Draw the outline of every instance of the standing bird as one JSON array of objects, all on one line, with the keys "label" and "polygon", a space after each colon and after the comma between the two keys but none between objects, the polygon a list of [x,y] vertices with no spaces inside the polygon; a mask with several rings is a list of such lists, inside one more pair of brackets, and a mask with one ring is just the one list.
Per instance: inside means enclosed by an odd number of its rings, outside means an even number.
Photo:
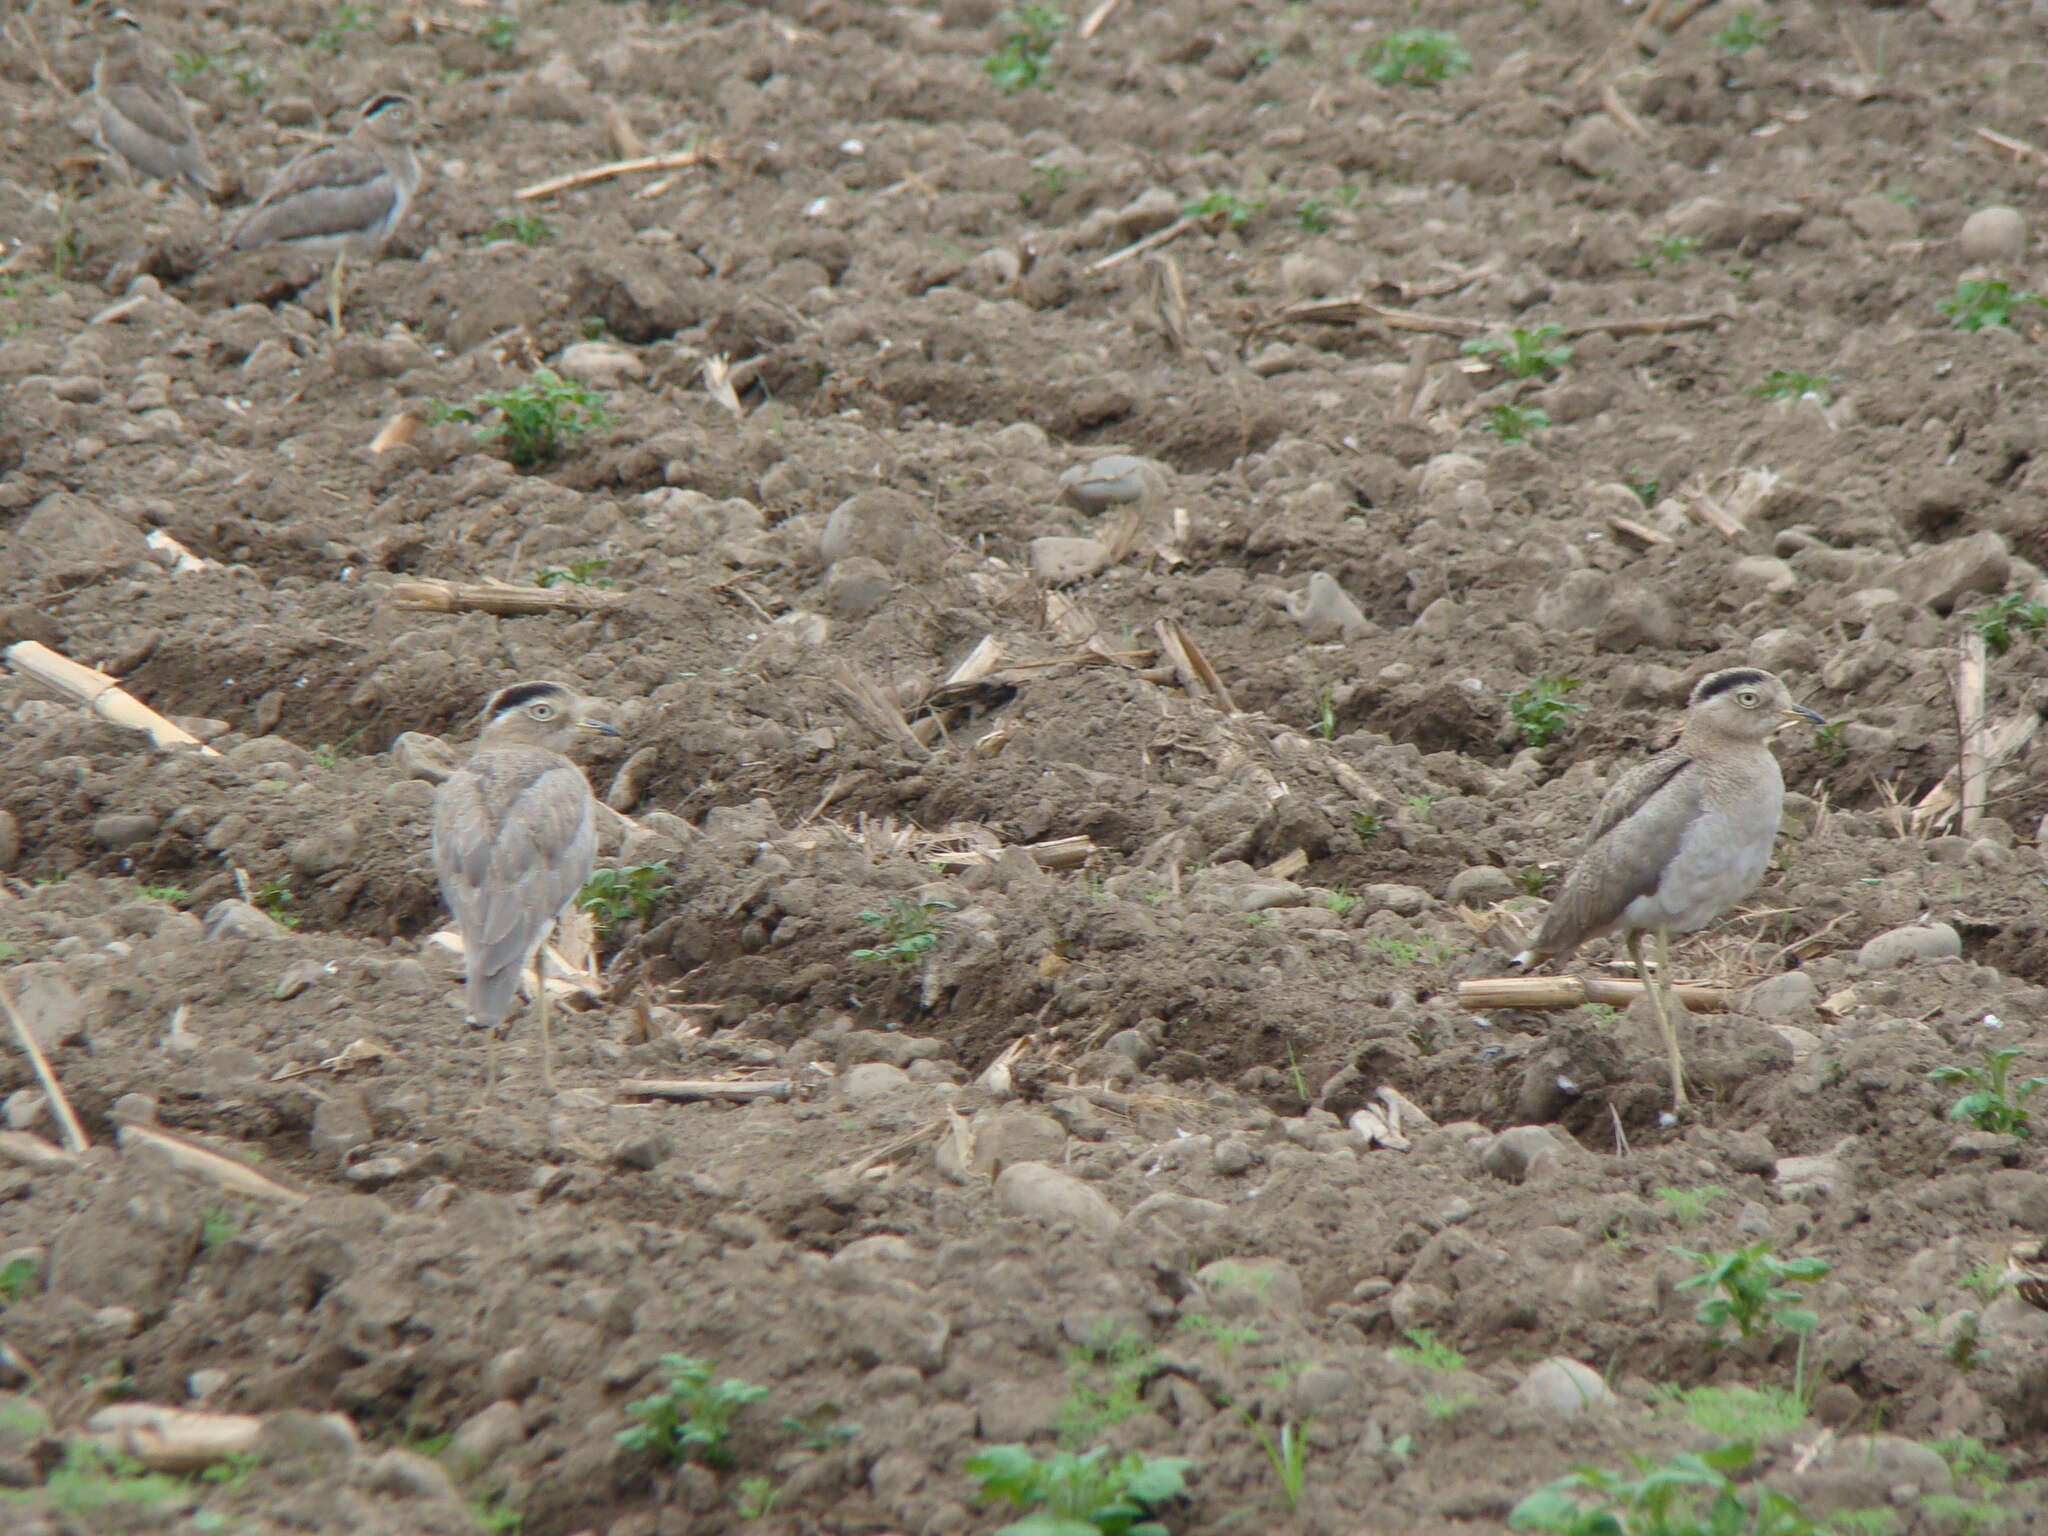
[{"label": "standing bird", "polygon": [[128,11],[103,3],[94,6],[88,20],[103,41],[93,69],[92,86],[96,138],[101,147],[143,175],[183,185],[206,204],[219,194],[220,183],[193,122],[189,102],[145,59],[141,24]]},{"label": "standing bird", "polygon": [[[1605,793],[1581,854],[1530,948],[1515,958],[1518,964],[1567,955],[1589,940],[1620,929],[1648,994],[1669,1056],[1674,1109],[1688,1105],[1669,980],[1669,935],[1703,928],[1754,887],[1769,864],[1783,808],[1783,779],[1768,738],[1791,717],[1825,726],[1824,716],[1793,702],[1784,682],[1769,672],[1740,667],[1714,672],[1693,687],[1678,743],[1623,774]],[[1658,964],[1654,981],[1642,957],[1643,934],[1656,936]]]},{"label": "standing bird", "polygon": [[[438,789],[434,809],[433,858],[441,889],[463,941],[468,1022],[491,1031],[487,1072],[490,1089],[495,1087],[495,1038],[509,1010],[522,973],[593,870],[596,844],[594,795],[582,771],[562,753],[585,731],[617,738],[617,728],[592,715],[593,702],[568,687],[550,682],[525,682],[502,689],[487,702],[477,748]],[[538,998],[545,1083],[553,1088],[548,993],[543,983]]]},{"label": "standing bird", "polygon": [[209,259],[276,243],[335,257],[329,280],[329,319],[334,330],[340,331],[345,261],[350,256],[378,256],[408,211],[422,173],[410,143],[416,130],[417,105],[402,93],[380,92],[363,103],[354,128],[345,139],[315,146],[291,160],[233,226]]}]

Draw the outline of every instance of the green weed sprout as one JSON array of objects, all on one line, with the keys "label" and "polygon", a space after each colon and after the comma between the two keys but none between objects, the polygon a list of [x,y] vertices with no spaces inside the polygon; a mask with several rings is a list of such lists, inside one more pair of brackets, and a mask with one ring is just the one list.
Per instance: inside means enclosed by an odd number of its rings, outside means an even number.
[{"label": "green weed sprout", "polygon": [[617,1441],[635,1450],[649,1450],[671,1465],[692,1456],[708,1467],[722,1470],[733,1465],[728,1438],[733,1419],[742,1407],[766,1396],[769,1389],[734,1378],[713,1379],[712,1363],[668,1353],[657,1362],[668,1378],[665,1387],[628,1405],[627,1413],[638,1422],[617,1433]]},{"label": "green weed sprout", "polygon": [[1538,676],[1508,697],[1508,713],[1528,746],[1541,748],[1562,734],[1571,713],[1584,710],[1587,706],[1565,697],[1578,686],[1577,678]]},{"label": "green weed sprout", "polygon": [[1635,1476],[1589,1468],[1579,1469],[1523,1498],[1509,1514],[1509,1529],[1552,1532],[1562,1536],[1827,1536],[1827,1528],[1806,1516],[1797,1501],[1764,1486],[1739,1486],[1729,1474],[1746,1470],[1756,1458],[1753,1445],[1736,1442],[1702,1453],[1683,1452],[1660,1464],[1640,1455],[1631,1455]]},{"label": "green weed sprout", "polygon": [[348,34],[373,26],[377,13],[371,6],[350,0],[345,0],[335,10],[333,18],[328,24],[314,31],[308,39],[308,46],[339,55],[346,49]]},{"label": "green weed sprout", "polygon": [[1549,427],[1551,423],[1549,416],[1542,408],[1515,404],[1500,404],[1489,408],[1482,429],[1498,436],[1503,443],[1526,442],[1531,432]]},{"label": "green weed sprout", "polygon": [[576,907],[590,913],[600,936],[608,935],[618,924],[628,918],[646,919],[660,900],[672,893],[674,887],[665,880],[669,862],[665,860],[648,864],[632,865],[594,871],[574,899]]},{"label": "green weed sprout", "polygon": [[1414,1328],[1404,1331],[1409,1344],[1392,1348],[1391,1352],[1396,1358],[1432,1371],[1454,1373],[1465,1369],[1466,1357],[1452,1346],[1437,1339],[1433,1330],[1428,1328]]},{"label": "green weed sprout", "polygon": [[1674,233],[1659,233],[1651,236],[1649,248],[1634,258],[1633,265],[1642,270],[1655,271],[1664,266],[1675,265],[1698,255],[1700,241],[1696,236]]},{"label": "green weed sprout", "polygon": [[1746,8],[1737,11],[1730,21],[1713,35],[1713,41],[1723,52],[1739,54],[1767,44],[1783,27],[1782,19],[1762,17],[1755,11]]},{"label": "green weed sprout", "polygon": [[582,383],[562,378],[550,369],[540,368],[524,383],[499,393],[480,395],[467,404],[451,406],[435,401],[429,408],[430,420],[476,423],[493,411],[499,419],[476,427],[478,441],[504,440],[511,462],[527,469],[554,462],[587,431],[611,424],[616,418],[604,408],[600,395]]},{"label": "green weed sprout", "polygon": [[2015,295],[2005,280],[1987,279],[1961,279],[1952,297],[1937,302],[1937,308],[1949,315],[1951,328],[1972,332],[1991,327],[2012,327],[2011,313],[2014,309],[2030,305],[2048,305],[2048,298],[2031,291]]},{"label": "green weed sprout", "polygon": [[510,11],[499,11],[485,18],[478,26],[478,36],[488,46],[499,53],[511,53],[516,48],[522,25],[521,17]]},{"label": "green weed sprout", "polygon": [[551,222],[534,214],[520,211],[498,218],[483,231],[482,238],[486,244],[512,240],[529,247],[537,245],[553,238],[556,232]]},{"label": "green weed sprout", "polygon": [[953,904],[940,900],[918,900],[907,897],[891,898],[887,910],[864,910],[859,915],[859,920],[889,941],[885,944],[853,950],[854,959],[907,967],[918,962],[935,946],[939,935],[933,919],[937,913],[954,910]]},{"label": "green weed sprout", "polygon": [[1067,17],[1056,5],[1024,4],[1004,14],[1006,34],[998,50],[982,61],[981,69],[1006,94],[1035,86],[1047,90],[1051,86],[1043,77],[1059,35],[1067,26]]},{"label": "green weed sprout", "polygon": [[1953,1122],[1967,1121],[1984,1131],[2027,1138],[2031,1135],[2031,1119],[2026,1102],[2048,1085],[2048,1078],[2034,1076],[2012,1084],[2009,1065],[2022,1053],[2018,1047],[1987,1050],[1983,1068],[1948,1065],[1931,1070],[1927,1075],[1932,1082],[1969,1086],[1970,1090],[1951,1104],[1946,1117]]},{"label": "green weed sprout", "polygon": [[2004,655],[2011,647],[2016,633],[2038,634],[2048,627],[2048,605],[2028,599],[2023,593],[2008,593],[1983,606],[1968,611],[1964,616],[1970,627],[1983,637],[1988,652],[1994,656]]},{"label": "green weed sprout", "polygon": [[1655,1196],[1669,1207],[1674,1219],[1681,1228],[1690,1227],[1703,1217],[1713,1202],[1727,1197],[1731,1191],[1715,1183],[1689,1188],[1665,1186],[1654,1190]]},{"label": "green weed sprout", "polygon": [[1573,356],[1572,348],[1565,343],[1550,344],[1562,332],[1558,324],[1547,324],[1533,329],[1513,328],[1504,336],[1475,337],[1464,342],[1459,349],[1463,354],[1477,356],[1516,379],[1536,377],[1559,371]]},{"label": "green weed sprout", "polygon": [[251,892],[251,902],[284,927],[295,928],[300,925],[301,916],[286,911],[287,906],[297,900],[286,877],[277,877],[258,884]]},{"label": "green weed sprout", "polygon": [[1428,28],[1416,28],[1397,31],[1375,40],[1364,52],[1368,76],[1382,85],[1434,85],[1471,69],[1471,57],[1454,32]]},{"label": "green weed sprout", "polygon": [[1338,725],[1333,686],[1326,684],[1318,690],[1316,697],[1316,713],[1312,728],[1326,741],[1335,740]]},{"label": "green weed sprout", "polygon": [[1304,1491],[1308,1449],[1306,1437],[1306,1422],[1290,1418],[1284,1419],[1275,1431],[1269,1432],[1247,1411],[1239,1409],[1239,1414],[1264,1454],[1280,1485],[1284,1502],[1290,1511],[1298,1508]]},{"label": "green weed sprout", "polygon": [[1264,200],[1248,198],[1233,189],[1215,189],[1187,202],[1183,208],[1183,216],[1202,221],[1212,221],[1220,218],[1232,231],[1242,230],[1266,204]]},{"label": "green weed sprout", "polygon": [[1818,1324],[1818,1315],[1799,1306],[1803,1294],[1780,1282],[1817,1280],[1830,1272],[1828,1262],[1816,1258],[1786,1259],[1773,1254],[1771,1240],[1763,1239],[1747,1247],[1715,1253],[1700,1253],[1673,1246],[1668,1251],[1700,1266],[1699,1272],[1679,1283],[1678,1290],[1698,1288],[1709,1293],[1696,1305],[1696,1320],[1716,1336],[1732,1322],[1742,1337],[1750,1337],[1766,1322],[1787,1333],[1805,1334]]},{"label": "green weed sprout", "polygon": [[1082,1454],[1060,1451],[1041,1461],[1023,1444],[995,1446],[965,1461],[964,1470],[979,1483],[977,1502],[1003,1501],[1027,1513],[1024,1519],[1002,1526],[994,1536],[1168,1536],[1166,1527],[1150,1517],[1153,1509],[1183,1493],[1185,1472],[1191,1464],[1187,1458],[1146,1458],[1133,1451],[1111,1461],[1107,1448],[1099,1447]]},{"label": "green weed sprout", "polygon": [[539,570],[532,579],[535,586],[549,588],[565,583],[608,589],[612,584],[610,579],[599,574],[611,563],[608,559],[592,558],[571,562],[563,566],[547,566]]},{"label": "green weed sprout", "polygon": [[22,1256],[13,1259],[0,1268],[0,1305],[10,1305],[19,1301],[28,1294],[37,1274],[37,1263],[33,1257]]},{"label": "green weed sprout", "polygon": [[1799,399],[1811,397],[1824,406],[1832,403],[1836,378],[1833,374],[1775,368],[1766,372],[1761,383],[1750,387],[1748,393],[1760,399]]}]

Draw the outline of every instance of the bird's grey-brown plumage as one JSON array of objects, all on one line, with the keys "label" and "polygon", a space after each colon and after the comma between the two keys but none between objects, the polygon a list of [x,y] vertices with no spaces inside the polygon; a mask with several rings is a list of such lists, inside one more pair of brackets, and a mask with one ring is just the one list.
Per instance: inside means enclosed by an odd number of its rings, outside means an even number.
[{"label": "bird's grey-brown plumage", "polygon": [[221,247],[223,252],[288,242],[313,251],[367,255],[380,250],[405,216],[421,175],[411,144],[416,106],[408,96],[385,91],[365,101],[348,138],[312,147],[289,162],[230,230]]},{"label": "bird's grey-brown plumage", "polygon": [[1784,780],[1768,739],[1790,716],[1825,723],[1811,710],[1795,704],[1781,679],[1757,668],[1729,668],[1701,679],[1691,694],[1679,742],[1622,774],[1604,796],[1579,858],[1521,962],[1565,956],[1591,939],[1616,931],[1624,932],[1671,1052],[1673,1099],[1681,1107],[1686,1101],[1675,1031],[1669,1017],[1668,975],[1653,984],[1639,952],[1642,934],[1656,935],[1661,957],[1668,957],[1668,936],[1704,927],[1755,886],[1768,866],[1782,814]]},{"label": "bird's grey-brown plumage", "polygon": [[101,5],[90,16],[102,44],[91,75],[96,136],[101,146],[144,175],[187,187],[204,202],[218,195],[221,186],[193,120],[190,104],[146,59],[139,23],[125,10]]},{"label": "bird's grey-brown plumage", "polygon": [[[591,701],[561,684],[523,683],[499,691],[488,704],[478,747],[442,784],[434,805],[433,854],[441,889],[463,939],[467,1011],[471,1023],[495,1033],[511,1009],[520,977],[592,871],[596,851],[595,800],[583,771],[562,752],[583,731],[617,736],[616,729],[593,715]],[[552,1078],[545,988],[540,996],[544,1073]]]}]

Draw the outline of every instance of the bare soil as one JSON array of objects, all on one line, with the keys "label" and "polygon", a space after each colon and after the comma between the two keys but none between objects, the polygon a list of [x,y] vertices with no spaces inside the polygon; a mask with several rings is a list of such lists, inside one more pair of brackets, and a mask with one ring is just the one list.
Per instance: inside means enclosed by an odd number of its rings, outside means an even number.
[{"label": "bare soil", "polygon": [[[1991,1498],[2012,1530],[2048,1526],[2048,1315],[1960,1283],[2048,1229],[2048,1142],[1952,1124],[1934,1068],[2017,1046],[2013,1081],[2048,1070],[2048,780],[2037,745],[1996,771],[1974,827],[1911,817],[1959,756],[1950,678],[1969,613],[2005,593],[2047,602],[2042,310],[1971,333],[1937,307],[1967,277],[2047,288],[2034,247],[1964,249],[1965,217],[1996,204],[2038,219],[2048,162],[1977,134],[2039,142],[2046,49],[2028,4],[1785,4],[1765,45],[1728,52],[1724,3],[1667,32],[1593,0],[1248,7],[1215,0],[1126,0],[1089,40],[1064,32],[1037,87],[1004,95],[981,68],[1009,30],[994,5],[526,3],[494,30],[475,6],[151,5],[221,166],[245,189],[379,87],[421,98],[427,184],[386,258],[353,269],[346,335],[330,336],[311,259],[278,253],[200,265],[217,214],[116,175],[75,127],[92,63],[71,7],[44,2],[10,18],[0,61],[0,643],[34,639],[111,672],[222,755],[168,754],[17,677],[0,678],[0,955],[96,1148],[78,1161],[0,1145],[0,1257],[34,1261],[1,1321],[8,1530],[715,1532],[987,1532],[962,1461],[992,1443],[1104,1445],[1193,1461],[1173,1532],[1482,1532],[1567,1468],[1713,1446],[1668,1389],[1795,1384],[1789,1339],[1709,1344],[1674,1246],[1817,1257],[1804,1424],[1762,1434],[1758,1475],[1822,1513],[1886,1506],[1903,1532],[1967,1529],[1933,1494]],[[1771,666],[1840,729],[1779,738],[1790,795],[1780,859],[1742,910],[1679,948],[1683,976],[1730,987],[1733,1008],[1685,1024],[1698,1106],[1672,1124],[1647,1010],[1473,1013],[1458,982],[1498,974],[1618,764],[1665,744],[1691,681],[1735,662]],[[557,1025],[557,1093],[544,1091],[531,1018],[516,1019],[487,1099],[428,856],[431,783],[391,746],[407,730],[462,741],[492,688],[543,675],[613,700],[625,738],[590,776],[631,822],[607,827],[606,865],[661,864],[666,891],[602,940],[606,996]],[[258,1456],[168,1495],[84,1510],[52,1472],[66,1435],[120,1397],[269,1416]],[[616,1437],[672,1352],[770,1389],[738,1417],[731,1470],[664,1466]],[[592,381],[613,418],[533,473],[426,407],[511,387],[540,365]],[[399,579],[529,581],[546,568],[609,582],[602,611],[510,619],[399,608]],[[1357,55],[1411,25],[1457,30],[1474,67],[1438,85],[1376,84]],[[150,1122],[243,1159],[304,1199],[242,1197],[166,1164],[120,1125]],[[2021,631],[1987,665],[1993,723],[2043,708],[2048,636]],[[1551,325],[1572,355],[1551,375],[1512,380],[1459,343]],[[515,189],[637,147],[716,153],[523,203]],[[787,1101],[664,1103],[621,1091],[635,1078],[788,1080]],[[1539,675],[1577,680],[1560,737],[1527,747],[1508,700]],[[1150,460],[1138,502],[1088,506],[1060,478],[1111,453]],[[1429,1114],[1406,1151],[1368,1145],[1350,1122],[1386,1086]],[[1560,1354],[1594,1368],[1612,1402],[1540,1402],[1523,1378]],[[1966,1435],[2008,1458],[2013,1485],[1981,1491],[1924,1449]],[[1865,942],[1916,921],[1950,926],[1960,951],[1882,966]],[[1306,1492],[1290,1511],[1255,1434],[1306,1426]],[[26,1060],[0,1051],[10,1129],[55,1139]],[[929,911],[937,940],[902,964],[867,958],[888,912]],[[1107,259],[1218,191],[1238,201],[1125,261]],[[1348,623],[1304,623],[1312,572],[1356,601]],[[1454,1371],[1394,1351],[1421,1328],[1464,1354]],[[974,685],[934,690],[991,637],[1002,662]],[[1524,1168],[1495,1134],[1532,1124],[1556,1139]],[[1503,405],[1548,415],[1520,444],[1487,430]],[[1025,846],[1078,836],[1085,864],[1042,868]],[[1214,666],[1219,693],[1162,649],[1179,632]],[[370,442],[403,409],[426,424],[382,455]],[[1772,369],[1826,377],[1765,399]],[[731,364],[737,417],[704,385]],[[156,530],[206,564],[177,572]]]}]

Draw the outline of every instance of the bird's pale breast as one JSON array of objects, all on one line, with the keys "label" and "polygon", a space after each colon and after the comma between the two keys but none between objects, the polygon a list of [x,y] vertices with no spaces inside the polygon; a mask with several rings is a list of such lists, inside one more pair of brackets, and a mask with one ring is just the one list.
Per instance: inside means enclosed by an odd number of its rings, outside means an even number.
[{"label": "bird's pale breast", "polygon": [[1687,932],[1707,925],[1756,886],[1769,864],[1782,811],[1782,781],[1775,772],[1732,807],[1704,805],[1685,832],[1675,856],[1666,865],[1654,891],[1631,901],[1624,910],[1623,921],[1627,928]]}]

